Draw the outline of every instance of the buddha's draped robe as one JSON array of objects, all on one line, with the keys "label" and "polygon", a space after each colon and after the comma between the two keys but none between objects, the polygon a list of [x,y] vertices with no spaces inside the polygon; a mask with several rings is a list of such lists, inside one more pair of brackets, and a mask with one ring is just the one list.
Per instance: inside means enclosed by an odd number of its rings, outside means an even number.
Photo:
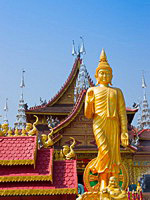
[{"label": "buddha's draped robe", "polygon": [[121,162],[120,149],[120,139],[121,133],[123,133],[127,132],[127,121],[125,104],[123,95],[120,89],[116,88],[106,87],[93,87],[88,89],[93,91],[93,98],[92,102],[89,102],[88,97],[88,93],[87,91],[85,102],[85,116],[88,118],[93,118],[93,130],[97,146],[98,146],[98,155],[95,162],[94,162],[92,167],[91,165],[91,170],[98,172],[96,173],[111,172],[118,173],[119,171],[119,166]]}]

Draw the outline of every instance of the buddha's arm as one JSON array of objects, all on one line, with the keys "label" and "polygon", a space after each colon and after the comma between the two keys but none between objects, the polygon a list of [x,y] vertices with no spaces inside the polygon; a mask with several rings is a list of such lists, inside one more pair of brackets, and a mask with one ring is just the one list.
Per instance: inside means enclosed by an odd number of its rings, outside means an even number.
[{"label": "buddha's arm", "polygon": [[124,98],[121,90],[119,88],[118,90],[118,112],[121,128],[121,133],[126,133],[128,132],[127,127],[127,119],[126,110]]},{"label": "buddha's arm", "polygon": [[122,146],[127,147],[129,144],[129,139],[127,127],[127,119],[126,110],[124,98],[122,93],[121,90],[118,90],[118,112],[120,123],[121,127],[120,125],[121,131],[121,138]]},{"label": "buddha's arm", "polygon": [[92,88],[89,88],[86,94],[85,101],[85,106],[84,113],[86,117],[90,119],[91,118],[93,118],[94,110],[94,90],[93,92]]}]

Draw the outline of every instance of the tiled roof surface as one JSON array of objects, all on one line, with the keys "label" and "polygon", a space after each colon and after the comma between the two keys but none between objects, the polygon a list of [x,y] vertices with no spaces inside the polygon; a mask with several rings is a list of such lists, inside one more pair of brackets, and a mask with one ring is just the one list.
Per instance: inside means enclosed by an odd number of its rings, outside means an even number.
[{"label": "tiled roof surface", "polygon": [[0,165],[11,165],[30,164],[34,164],[35,159],[37,147],[37,137],[35,136],[27,136],[21,137],[23,136],[19,136],[17,137],[0,137]]},{"label": "tiled roof surface", "polygon": [[0,183],[0,196],[13,195],[34,195],[39,194],[37,195],[58,194],[72,194],[77,192],[77,185],[78,187],[77,180],[76,161],[77,160],[66,160],[62,161],[54,161],[53,166],[53,183],[47,181],[39,182],[20,182],[4,183]]},{"label": "tiled roof surface", "polygon": [[33,166],[26,166],[24,165],[20,167],[21,166],[0,166],[0,182],[25,181],[42,181],[42,180],[46,181],[52,180],[52,175],[53,157],[53,149],[41,149],[37,151],[37,157],[35,170]]},{"label": "tiled roof surface", "polygon": [[77,187],[77,179],[76,164],[76,160],[68,160],[64,161],[54,161],[54,181],[53,185],[57,186],[55,187],[57,188],[61,188],[63,184],[64,189],[65,188],[73,188]]}]

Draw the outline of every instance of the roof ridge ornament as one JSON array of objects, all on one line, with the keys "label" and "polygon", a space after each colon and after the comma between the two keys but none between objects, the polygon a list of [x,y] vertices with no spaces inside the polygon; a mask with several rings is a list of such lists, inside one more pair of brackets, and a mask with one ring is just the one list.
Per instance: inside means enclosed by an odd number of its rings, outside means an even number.
[{"label": "roof ridge ornament", "polygon": [[80,38],[82,41],[80,47],[79,53],[83,55],[87,54],[86,53],[85,47],[84,44],[84,40],[82,36],[80,36]]},{"label": "roof ridge ornament", "polygon": [[142,73],[142,88],[147,88],[146,81],[145,83],[144,71]]},{"label": "roof ridge ornament", "polygon": [[139,116],[139,119],[138,117],[137,123],[139,130],[144,129],[150,129],[150,111],[147,98],[146,95],[146,90],[147,86],[145,81],[144,72],[143,70],[142,73],[142,83],[143,93],[143,97],[141,112],[141,121]]},{"label": "roof ridge ornament", "polygon": [[16,115],[17,121],[15,124],[15,128],[21,129],[25,128],[26,122],[25,106],[24,100],[23,89],[24,87],[25,89],[25,85],[24,76],[25,71],[26,70],[22,69],[21,81],[20,85],[21,91],[21,95],[19,100],[18,109],[18,114]]},{"label": "roof ridge ornament", "polygon": [[24,76],[25,71],[26,70],[22,69],[22,74],[20,87],[23,88],[25,87]]},{"label": "roof ridge ornament", "polygon": [[8,98],[6,98],[4,109],[5,114],[4,119],[5,120],[3,120],[5,124],[9,124],[7,116],[8,112]]},{"label": "roof ridge ornament", "polygon": [[75,49],[75,44],[73,39],[72,43],[73,41],[72,46],[72,55],[75,56],[77,55],[77,53]]}]

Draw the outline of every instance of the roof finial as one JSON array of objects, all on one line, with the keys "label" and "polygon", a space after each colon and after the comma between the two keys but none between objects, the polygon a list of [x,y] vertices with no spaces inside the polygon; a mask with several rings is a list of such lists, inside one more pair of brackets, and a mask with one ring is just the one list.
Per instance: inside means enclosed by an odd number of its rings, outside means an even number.
[{"label": "roof finial", "polygon": [[100,55],[100,62],[103,61],[107,62],[107,57],[105,52],[103,48]]},{"label": "roof finial", "polygon": [[142,77],[142,88],[146,88],[147,87],[144,76],[144,72],[143,70]]},{"label": "roof finial", "polygon": [[148,102],[146,95],[146,86],[147,88],[144,76],[144,72],[143,70],[142,77],[142,85],[143,91],[144,95],[143,93],[142,109],[141,112],[142,110],[141,121],[141,127],[144,129],[150,128],[150,112]]},{"label": "roof finial", "polygon": [[23,88],[25,87],[24,79],[24,75],[25,71],[26,70],[22,69],[22,74],[20,87]]},{"label": "roof finial", "polygon": [[18,114],[16,115],[17,121],[15,124],[15,128],[21,129],[25,128],[26,122],[25,107],[24,99],[23,94],[23,88],[25,87],[24,76],[25,71],[26,70],[22,69],[22,74],[20,88],[22,89],[21,96],[19,101],[18,110]]},{"label": "roof finial", "polygon": [[6,100],[4,108],[5,115],[4,118],[4,123],[8,124],[7,114],[8,112],[8,98],[6,98]]},{"label": "roof finial", "polygon": [[8,111],[8,98],[6,98],[5,106],[4,107],[4,111]]},{"label": "roof finial", "polygon": [[84,43],[83,37],[81,35],[80,37],[82,41],[80,48],[80,52],[79,50],[80,54],[84,54],[82,55],[86,54]]},{"label": "roof finial", "polygon": [[75,56],[77,55],[75,48],[75,44],[73,39],[72,50],[72,55]]}]

